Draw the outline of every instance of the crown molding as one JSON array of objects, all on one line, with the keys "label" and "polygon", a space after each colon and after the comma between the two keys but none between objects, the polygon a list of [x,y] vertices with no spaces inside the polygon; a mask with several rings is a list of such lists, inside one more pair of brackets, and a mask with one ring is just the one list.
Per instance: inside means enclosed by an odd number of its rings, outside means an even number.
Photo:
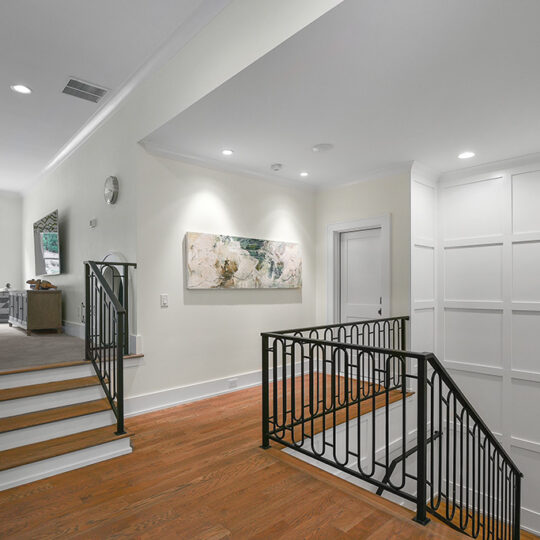
[{"label": "crown molding", "polygon": [[444,182],[448,181],[459,180],[473,176],[478,176],[484,174],[492,174],[527,165],[536,163],[540,163],[540,152],[524,155],[478,165],[461,169],[446,172],[440,175],[439,182]]},{"label": "crown molding", "polygon": [[406,162],[403,162],[392,164],[386,167],[384,167],[358,174],[358,179],[350,182],[334,184],[335,185],[319,186],[318,191],[322,192],[349,187],[355,185],[367,182],[374,181],[393,176],[404,174],[410,175],[412,166],[414,162],[410,161]]},{"label": "crown molding", "polygon": [[274,176],[270,173],[266,174],[261,172],[229,164],[222,161],[210,158],[204,158],[186,154],[158,145],[149,142],[141,141],[139,143],[148,153],[152,155],[186,163],[223,172],[258,178],[267,182],[289,188],[296,188],[304,191],[315,192],[317,188],[311,185],[306,182]]}]

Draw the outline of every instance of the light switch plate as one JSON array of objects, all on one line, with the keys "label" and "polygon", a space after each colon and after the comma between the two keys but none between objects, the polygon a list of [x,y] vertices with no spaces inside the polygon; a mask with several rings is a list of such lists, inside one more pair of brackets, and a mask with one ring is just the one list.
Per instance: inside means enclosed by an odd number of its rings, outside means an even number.
[{"label": "light switch plate", "polygon": [[167,308],[169,304],[168,298],[168,294],[164,293],[162,294],[160,294],[160,307],[163,308]]}]

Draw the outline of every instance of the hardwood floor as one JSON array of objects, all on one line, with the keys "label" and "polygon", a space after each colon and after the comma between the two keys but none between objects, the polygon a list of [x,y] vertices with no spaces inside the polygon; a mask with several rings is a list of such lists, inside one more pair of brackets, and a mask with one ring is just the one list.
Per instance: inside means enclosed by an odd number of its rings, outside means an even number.
[{"label": "hardwood floor", "polygon": [[409,511],[278,451],[278,445],[269,450],[260,450],[260,388],[256,387],[206,400],[129,419],[127,426],[133,433],[134,453],[0,493],[0,538],[32,539],[65,538],[111,539],[116,538],[209,539],[229,538],[248,539],[382,539],[464,538],[460,534],[434,521],[425,528],[413,522]]}]

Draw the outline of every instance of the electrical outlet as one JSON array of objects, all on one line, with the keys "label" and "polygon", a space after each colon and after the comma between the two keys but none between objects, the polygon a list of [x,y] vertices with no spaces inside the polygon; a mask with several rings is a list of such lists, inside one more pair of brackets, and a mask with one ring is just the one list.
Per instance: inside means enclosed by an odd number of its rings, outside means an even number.
[{"label": "electrical outlet", "polygon": [[234,378],[228,380],[229,389],[236,388],[238,387],[238,378]]},{"label": "electrical outlet", "polygon": [[160,294],[160,307],[163,308],[167,308],[169,304],[168,295],[167,293],[162,293],[164,294]]}]

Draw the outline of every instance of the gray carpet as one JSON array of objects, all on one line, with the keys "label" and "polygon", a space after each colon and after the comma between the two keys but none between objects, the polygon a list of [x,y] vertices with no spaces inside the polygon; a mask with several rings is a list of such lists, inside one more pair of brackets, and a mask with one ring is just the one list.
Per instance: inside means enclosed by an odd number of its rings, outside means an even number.
[{"label": "gray carpet", "polygon": [[10,328],[7,324],[0,324],[0,371],[8,371],[28,367],[84,360],[84,341],[78,338],[55,333],[43,332],[37,333],[27,336],[25,331],[14,327]]}]

